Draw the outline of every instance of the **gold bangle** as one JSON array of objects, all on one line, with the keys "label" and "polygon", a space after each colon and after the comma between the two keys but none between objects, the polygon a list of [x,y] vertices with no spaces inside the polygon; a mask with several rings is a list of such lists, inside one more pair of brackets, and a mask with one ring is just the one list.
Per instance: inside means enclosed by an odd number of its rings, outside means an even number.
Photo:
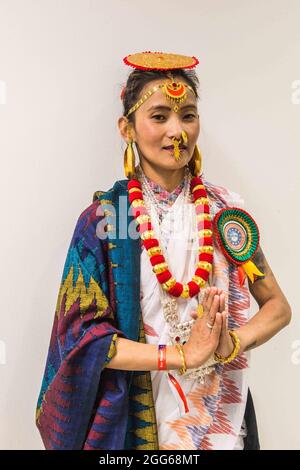
[{"label": "gold bangle", "polygon": [[224,357],[219,354],[215,352],[214,355],[215,360],[220,363],[224,364],[229,363],[234,360],[237,356],[240,348],[240,341],[236,333],[236,332],[229,330],[229,333],[233,342],[234,346],[233,350],[229,356],[225,357]]},{"label": "gold bangle", "polygon": [[187,370],[185,356],[184,352],[183,347],[180,343],[176,343],[175,345],[177,349],[180,354],[182,362],[182,366],[178,371],[179,375],[183,375]]}]

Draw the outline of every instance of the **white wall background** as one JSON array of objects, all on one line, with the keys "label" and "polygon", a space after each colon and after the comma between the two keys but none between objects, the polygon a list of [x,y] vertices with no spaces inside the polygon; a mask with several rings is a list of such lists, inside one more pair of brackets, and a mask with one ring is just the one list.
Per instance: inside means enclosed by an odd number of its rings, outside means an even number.
[{"label": "white wall background", "polygon": [[294,316],[291,325],[268,343],[252,352],[251,385],[256,406],[262,449],[299,449],[300,333],[298,283],[299,257],[299,220],[300,90],[300,41],[300,0],[184,0],[147,0],[0,0],[0,130],[2,231],[1,235],[0,400],[0,449],[39,449],[43,447],[34,423],[35,406],[41,383],[63,265],[77,217],[91,202],[93,191],[109,188],[116,179],[123,178],[123,146],[117,127],[117,119],[121,112],[120,89],[130,70],[121,60],[128,53],[146,50],[173,52],[198,56],[201,63],[196,70],[201,81],[201,100],[199,108],[202,124],[200,143],[203,152],[206,178],[241,193],[260,227],[264,252],[293,309]]}]

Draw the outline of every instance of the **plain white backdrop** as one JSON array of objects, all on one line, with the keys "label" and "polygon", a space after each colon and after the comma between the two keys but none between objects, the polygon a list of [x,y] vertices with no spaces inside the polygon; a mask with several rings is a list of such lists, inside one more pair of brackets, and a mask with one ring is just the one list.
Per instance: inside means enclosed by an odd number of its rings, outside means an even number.
[{"label": "plain white backdrop", "polygon": [[[196,70],[200,80],[199,110],[202,128],[199,143],[203,154],[205,175],[208,180],[240,193],[260,227],[262,248],[293,310],[293,319],[290,325],[268,343],[252,352],[250,379],[263,449],[300,449],[299,425],[300,367],[300,332],[298,284],[299,258],[300,61],[300,0],[184,0],[152,1],[137,0],[0,0],[0,131],[2,228],[1,233],[0,404],[0,449],[42,449],[43,445],[34,424],[35,408],[43,374],[63,265],[78,215],[91,203],[94,191],[109,189],[116,179],[124,178],[123,165],[124,145],[119,135],[117,120],[121,113],[120,90],[131,70],[121,61],[126,54],[146,50],[170,52],[198,56],[200,63]],[[254,314],[257,308],[254,301],[252,308]]]}]

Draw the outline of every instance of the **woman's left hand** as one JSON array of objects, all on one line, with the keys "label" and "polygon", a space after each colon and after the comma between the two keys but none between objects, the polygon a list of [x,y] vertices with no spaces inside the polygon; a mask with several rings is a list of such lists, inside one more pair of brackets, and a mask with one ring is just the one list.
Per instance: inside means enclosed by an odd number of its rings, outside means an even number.
[{"label": "woman's left hand", "polygon": [[233,342],[229,333],[228,326],[228,312],[225,307],[225,295],[222,290],[218,290],[218,294],[220,295],[220,312],[222,312],[222,326],[219,343],[217,348],[215,352],[219,354],[223,357],[228,357],[232,352],[234,347]]}]

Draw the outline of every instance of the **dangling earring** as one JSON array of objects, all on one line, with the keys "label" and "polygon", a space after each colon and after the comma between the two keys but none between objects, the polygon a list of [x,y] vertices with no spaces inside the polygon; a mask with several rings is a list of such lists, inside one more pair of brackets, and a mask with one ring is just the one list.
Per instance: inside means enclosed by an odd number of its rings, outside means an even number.
[{"label": "dangling earring", "polygon": [[128,143],[124,153],[124,168],[125,174],[128,179],[131,179],[135,177],[135,155],[133,147],[133,140],[130,140]]},{"label": "dangling earring", "polygon": [[202,155],[196,143],[195,148],[192,157],[189,163],[189,166],[193,176],[198,176],[201,174],[202,170]]}]

